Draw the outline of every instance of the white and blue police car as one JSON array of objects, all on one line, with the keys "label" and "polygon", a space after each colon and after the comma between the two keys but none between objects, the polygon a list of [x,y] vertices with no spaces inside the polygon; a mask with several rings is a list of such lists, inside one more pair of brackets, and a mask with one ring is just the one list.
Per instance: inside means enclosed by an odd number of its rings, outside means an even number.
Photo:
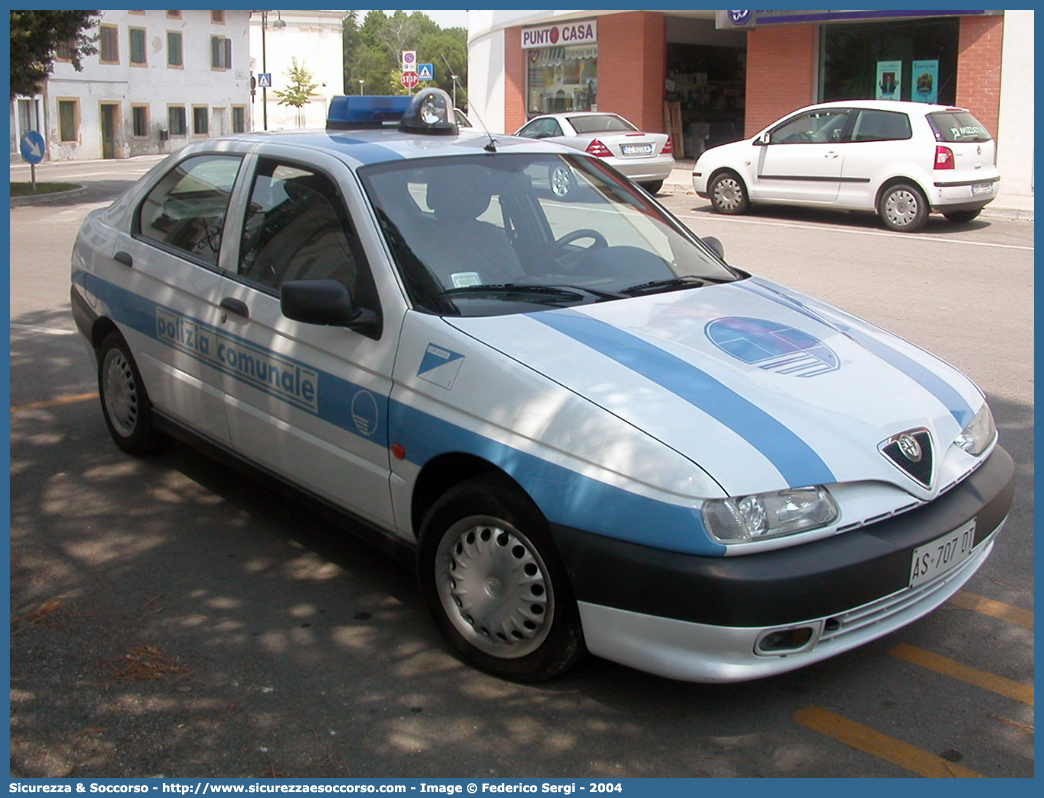
[{"label": "white and blue police car", "polygon": [[731,682],[779,674],[851,649],[927,614],[963,586],[988,557],[1012,505],[1013,469],[981,391],[958,371],[911,344],[828,305],[726,264],[718,241],[698,239],[644,191],[593,156],[550,144],[457,129],[446,93],[426,89],[412,98],[337,97],[326,132],[246,135],[191,144],[159,164],[111,206],[88,215],[72,252],[72,307],[97,367],[103,415],[117,445],[131,454],[149,453],[173,434],[293,486],[301,495],[354,518],[356,528],[414,558],[424,599],[453,650],[474,666],[504,678],[531,682],[561,674],[588,653],[681,681]]}]

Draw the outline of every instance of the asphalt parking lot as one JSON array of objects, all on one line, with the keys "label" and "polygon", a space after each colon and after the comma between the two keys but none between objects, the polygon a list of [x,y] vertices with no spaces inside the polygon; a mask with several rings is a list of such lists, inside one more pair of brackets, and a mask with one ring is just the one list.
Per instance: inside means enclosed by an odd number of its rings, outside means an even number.
[{"label": "asphalt parking lot", "polygon": [[728,686],[679,684],[598,660],[554,683],[526,687],[496,680],[465,667],[447,650],[425,612],[411,572],[295,502],[179,444],[150,458],[127,458],[111,443],[99,410],[93,368],[73,330],[68,301],[69,252],[79,223],[89,209],[103,204],[152,162],[136,161],[82,167],[87,193],[51,203],[11,208],[10,494],[11,774],[15,777],[554,777],[583,778],[1033,776],[1033,432],[1033,223],[994,217],[956,226],[935,219],[918,235],[887,233],[869,217],[778,210],[738,218],[713,216],[703,200],[679,191],[660,198],[695,231],[721,239],[729,262],[826,299],[922,345],[963,369],[986,391],[1018,476],[1016,505],[993,557],[954,600],[929,617],[889,637],[825,663],[771,680]]}]

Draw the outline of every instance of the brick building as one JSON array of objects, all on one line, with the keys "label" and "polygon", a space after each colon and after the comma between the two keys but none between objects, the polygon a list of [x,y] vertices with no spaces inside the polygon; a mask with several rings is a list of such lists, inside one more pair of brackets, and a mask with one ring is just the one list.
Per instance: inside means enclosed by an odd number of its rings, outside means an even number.
[{"label": "brick building", "polygon": [[1033,209],[1033,11],[712,11],[708,10],[534,11],[469,11],[469,105],[491,130],[513,132],[538,113],[591,109],[616,111],[645,129],[675,133],[677,155],[692,159],[707,147],[748,137],[786,113],[814,102],[878,97],[952,104],[970,108],[998,140],[998,161],[1003,177],[998,204]]}]

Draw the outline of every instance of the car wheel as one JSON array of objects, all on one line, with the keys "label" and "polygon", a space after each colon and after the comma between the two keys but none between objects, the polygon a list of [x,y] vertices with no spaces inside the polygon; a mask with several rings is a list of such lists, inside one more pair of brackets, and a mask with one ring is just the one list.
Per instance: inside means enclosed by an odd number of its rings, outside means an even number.
[{"label": "car wheel", "polygon": [[973,210],[955,211],[948,213],[943,213],[944,217],[948,220],[955,223],[966,223],[970,222],[979,216],[981,212],[981,209],[977,209]]},{"label": "car wheel", "polygon": [[504,478],[484,477],[467,481],[447,492],[431,509],[423,522],[418,558],[418,569],[422,595],[441,632],[464,661],[497,677],[522,682],[544,681],[567,671],[586,654],[577,606],[566,574],[553,545],[546,520],[528,498]]},{"label": "car wheel", "polygon": [[655,181],[645,182],[641,183],[642,187],[651,194],[656,194],[662,187],[664,180]]},{"label": "car wheel", "polygon": [[103,415],[113,440],[123,451],[137,455],[148,454],[160,450],[167,439],[154,428],[151,413],[152,406],[137,367],[124,339],[116,332],[112,332],[105,338],[99,351],[98,384]]},{"label": "car wheel", "polygon": [[749,203],[745,186],[741,178],[733,172],[724,172],[713,179],[709,187],[709,193],[712,206],[715,211],[724,214],[741,214],[747,211]]},{"label": "car wheel", "polygon": [[928,214],[927,201],[919,188],[909,184],[896,184],[886,189],[881,196],[878,208],[879,215],[886,227],[892,230],[903,232],[913,232],[923,227],[927,220]]}]

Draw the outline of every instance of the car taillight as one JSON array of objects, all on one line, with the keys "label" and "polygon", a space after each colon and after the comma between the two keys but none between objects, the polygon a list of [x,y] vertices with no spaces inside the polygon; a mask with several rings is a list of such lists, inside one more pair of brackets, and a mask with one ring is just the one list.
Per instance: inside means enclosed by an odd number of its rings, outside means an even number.
[{"label": "car taillight", "polygon": [[938,170],[949,169],[955,169],[954,155],[950,148],[939,145],[936,148],[935,163],[934,168]]},{"label": "car taillight", "polygon": [[672,140],[670,136],[668,136],[665,144],[662,150],[662,154],[673,154],[673,144]]},{"label": "car taillight", "polygon": [[611,157],[612,155],[611,151],[602,143],[597,139],[593,139],[586,148],[586,152],[597,157]]}]

